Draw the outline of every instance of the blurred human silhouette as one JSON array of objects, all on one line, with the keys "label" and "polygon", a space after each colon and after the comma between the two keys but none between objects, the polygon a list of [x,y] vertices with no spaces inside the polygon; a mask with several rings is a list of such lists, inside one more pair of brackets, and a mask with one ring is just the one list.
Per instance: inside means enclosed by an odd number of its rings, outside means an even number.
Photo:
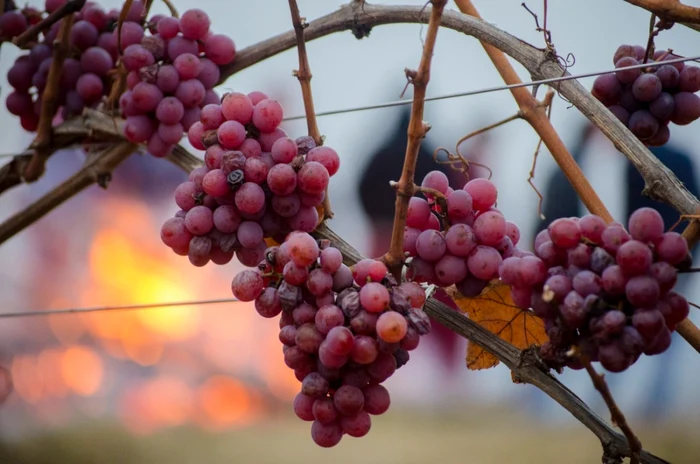
[{"label": "blurred human silhouette", "polygon": [[[657,417],[667,409],[674,396],[670,390],[673,386],[669,379],[669,375],[677,365],[678,344],[685,342],[675,333],[674,340],[667,352],[644,361],[654,371],[646,389],[648,401],[642,401],[643,407],[642,414],[648,417]],[[545,219],[536,223],[533,237],[557,218],[574,216],[579,217],[587,212],[580,202],[574,190],[561,170],[557,168],[547,183],[543,193],[544,198],[543,211]],[[663,218],[667,229],[677,222],[680,213],[670,206],[653,200],[642,193],[646,183],[630,161],[625,158],[623,176],[619,181],[619,194],[623,195],[624,213],[618,219],[626,226],[630,214],[641,207],[649,207],[658,211]],[[698,185],[693,161],[689,155],[670,144],[659,147],[651,147],[650,151],[668,168],[672,171],[693,195],[698,196]],[[581,128],[571,151],[575,160],[581,164],[598,130],[594,125],[587,122]],[[690,288],[688,278],[693,279],[693,275],[680,277],[675,290],[683,294]],[[608,376],[608,383],[617,383],[620,379],[616,376]],[[606,165],[596,165],[594,170],[607,169]],[[596,175],[596,171],[585,173],[590,177]]]},{"label": "blurred human silhouette", "polygon": [[[365,167],[358,187],[361,204],[370,220],[372,242],[369,253],[374,257],[383,255],[389,248],[395,208],[395,193],[388,183],[392,180],[398,180],[401,174],[407,141],[407,131],[410,118],[410,110],[404,108],[394,124],[393,129],[389,129],[387,139],[383,146],[369,156],[369,161]],[[456,334],[440,324],[433,322],[433,329],[425,340],[437,347],[442,364],[452,376],[464,366],[456,352],[465,345]],[[451,188],[461,188],[468,178],[463,173],[451,168],[447,164],[436,163],[433,157],[434,147],[427,138],[421,145],[416,167],[415,178],[418,185],[427,173],[434,170],[440,170],[448,176]],[[469,148],[476,153],[485,153],[488,141],[475,139],[472,144],[463,146],[460,153],[466,154]],[[478,167],[470,172],[476,174],[488,174],[487,170]],[[435,296],[447,304],[451,303],[446,294]],[[473,158],[465,155],[468,160]]]}]

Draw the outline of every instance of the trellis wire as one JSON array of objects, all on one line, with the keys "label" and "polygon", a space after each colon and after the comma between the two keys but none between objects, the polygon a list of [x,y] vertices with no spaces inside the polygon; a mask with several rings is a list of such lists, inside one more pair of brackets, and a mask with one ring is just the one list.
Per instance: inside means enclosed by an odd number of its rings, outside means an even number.
[{"label": "trellis wire", "polygon": [[[499,86],[470,91],[454,93],[425,98],[426,102],[438,101],[448,99],[482,94],[524,87],[543,85],[583,78],[593,77],[618,71],[656,67],[669,64],[700,60],[700,56],[693,57],[683,57],[659,62],[649,63],[617,68],[609,70],[557,77],[508,85]],[[374,105],[368,105],[315,113],[317,117],[329,116],[348,113],[407,105],[413,102],[409,99],[382,103]],[[283,121],[291,121],[305,119],[305,115],[301,114],[284,118]],[[17,154],[0,154],[0,158],[9,158],[17,156]]]},{"label": "trellis wire", "polygon": [[164,307],[172,307],[191,306],[240,302],[240,300],[233,298],[224,298],[219,299],[157,303],[140,304],[116,306],[101,306],[77,308],[52,309],[42,310],[24,311],[0,313],[0,318],[11,318],[52,315],[81,314],[85,313],[111,311],[124,311],[135,310],[152,309]]},{"label": "trellis wire", "polygon": [[[617,68],[610,70],[571,75],[526,82],[516,84],[504,85],[471,91],[455,93],[432,97],[425,98],[426,102],[469,96],[524,87],[541,85],[554,83],[576,79],[596,76],[624,70],[628,70],[639,69],[683,62],[700,60],[700,56],[694,57],[686,57],[652,63],[641,64],[630,66]],[[337,110],[333,110],[322,112],[317,112],[315,116],[327,116],[376,109],[386,108],[407,105],[411,104],[413,100],[408,99],[389,102],[373,105],[361,106]],[[304,119],[306,115],[298,115],[289,117],[283,119],[283,121],[288,121]]]}]

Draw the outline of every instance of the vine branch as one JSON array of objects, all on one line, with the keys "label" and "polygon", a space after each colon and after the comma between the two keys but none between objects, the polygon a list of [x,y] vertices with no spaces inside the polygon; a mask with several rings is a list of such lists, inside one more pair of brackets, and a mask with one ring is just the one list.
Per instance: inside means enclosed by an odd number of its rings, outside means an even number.
[{"label": "vine branch", "polygon": [[644,9],[667,21],[682,23],[696,24],[700,24],[700,8],[686,5],[677,0],[624,0],[626,2]]},{"label": "vine branch", "polygon": [[111,177],[111,172],[123,161],[136,150],[137,145],[124,141],[112,146],[103,152],[91,155],[86,163],[80,170],[58,186],[18,213],[12,216],[0,225],[0,244],[4,242],[39,219],[71,197],[93,184],[97,183],[105,189]]},{"label": "vine branch", "polygon": [[611,414],[612,421],[621,429],[625,436],[630,447],[631,459],[630,464],[639,464],[639,454],[642,449],[642,445],[639,439],[634,433],[628,424],[624,415],[616,403],[608,386],[603,375],[597,372],[588,359],[582,359],[584,367],[591,379],[594,386],[602,396]]},{"label": "vine branch", "polygon": [[[297,78],[300,84],[307,123],[308,135],[312,137],[317,146],[323,145],[323,140],[317,122],[314,106],[311,84],[312,75],[309,63],[304,36],[304,30],[308,25],[301,16],[296,0],[289,0],[289,5],[294,29],[299,61],[299,69],[294,71],[294,74]],[[325,194],[323,202],[324,215],[325,219],[332,218],[334,214],[331,205],[328,188],[326,188]]]},{"label": "vine branch", "polygon": [[403,237],[406,221],[409,201],[414,193],[414,180],[416,165],[422,139],[430,129],[430,125],[423,121],[425,98],[428,83],[430,79],[430,69],[433,52],[444,8],[448,0],[431,0],[432,7],[420,63],[417,71],[406,69],[405,71],[408,81],[414,88],[410,119],[407,133],[408,139],[401,176],[398,182],[392,233],[390,247],[384,258],[392,274],[399,277],[404,260]]}]

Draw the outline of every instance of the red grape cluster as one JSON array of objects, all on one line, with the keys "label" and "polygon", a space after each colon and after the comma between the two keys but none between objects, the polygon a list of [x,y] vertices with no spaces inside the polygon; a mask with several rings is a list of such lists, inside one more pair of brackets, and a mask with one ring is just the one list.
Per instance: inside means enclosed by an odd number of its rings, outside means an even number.
[{"label": "red grape cluster", "polygon": [[164,224],[161,231],[162,240],[178,254],[187,255],[194,266],[205,266],[210,260],[217,264],[226,264],[234,254],[244,266],[254,267],[263,259],[266,246],[264,239],[269,237],[281,242],[289,231],[312,232],[319,223],[318,206],[322,204],[330,177],[338,171],[340,161],[336,152],[327,146],[316,147],[312,138],[304,137],[294,140],[278,127],[283,117],[282,106],[259,91],[248,94],[228,93],[219,104],[208,104],[202,109],[199,120],[190,127],[188,138],[194,147],[204,150],[205,166],[194,169],[187,180],[175,189],[175,200],[181,210]]},{"label": "red grape cluster", "polygon": [[[59,85],[57,114],[64,119],[81,113],[83,108],[96,106],[109,91],[113,78],[112,73],[117,57],[117,40],[115,28],[119,14],[119,10],[113,10],[108,13],[92,2],[88,2],[76,13],[70,36],[71,49],[64,61]],[[22,127],[28,131],[36,131],[42,106],[42,99],[52,61],[52,45],[58,34],[62,21],[59,21],[41,35],[28,53],[18,57],[8,73],[8,81],[14,90],[7,96],[6,105],[10,113],[19,117]],[[10,11],[0,16],[0,35],[21,33],[26,28],[28,15],[31,22],[41,18],[38,12],[26,9],[22,12]],[[143,12],[143,4],[135,0],[127,18],[132,21],[139,21]],[[66,0],[46,0],[45,11],[50,13],[62,5]]]},{"label": "red grape cluster", "polygon": [[352,270],[344,264],[342,254],[326,240],[318,241],[305,232],[291,232],[279,247],[270,247],[265,254],[265,259],[256,270],[245,270],[235,276],[232,282],[232,292],[241,301],[255,301],[255,308],[262,317],[271,318],[280,315],[280,334],[285,362],[301,383],[301,391],[294,400],[294,411],[301,420],[312,421],[311,437],[321,447],[337,446],[344,434],[354,437],[366,436],[371,426],[371,416],[384,413],[390,406],[389,392],[380,384],[409,361],[409,351],[418,347],[420,336],[430,331],[430,321],[422,308],[426,296],[420,285],[410,282],[397,285],[382,262],[366,259],[357,263]]},{"label": "red grape cluster", "polygon": [[120,99],[120,108],[125,119],[124,133],[127,139],[135,143],[147,143],[147,149],[153,156],[164,157],[200,117],[201,108],[208,104],[217,104],[221,101],[213,89],[220,77],[219,65],[231,63],[235,56],[235,44],[228,36],[211,33],[209,16],[201,9],[192,9],[183,13],[180,19],[167,16],[155,16],[149,20],[147,26],[152,35],[144,35],[142,24],[126,21],[122,26],[121,45],[123,49],[122,62],[127,71],[127,89]]},{"label": "red grape cluster", "polygon": [[404,251],[412,258],[409,264],[408,277],[413,281],[430,283],[445,287],[455,284],[458,290],[466,296],[477,296],[491,280],[498,277],[498,270],[502,260],[511,256],[520,256],[523,252],[516,247],[520,236],[519,227],[505,219],[501,212],[494,208],[497,198],[497,189],[491,181],[481,178],[474,179],[466,183],[462,189],[453,190],[449,187],[447,175],[439,171],[432,171],[425,176],[422,183],[426,199],[416,197],[410,198],[403,243]]},{"label": "red grape cluster", "polygon": [[[669,121],[679,125],[687,125],[700,117],[700,98],[694,93],[700,91],[700,67],[686,65],[681,62],[651,68],[624,70],[598,76],[593,84],[592,93],[601,102],[644,143],[650,146],[661,146],[670,139]],[[622,45],[615,52],[613,60],[616,68],[634,66],[644,62],[645,48],[640,46]],[[679,57],[664,51],[655,51],[653,59],[646,62],[669,60]]]},{"label": "red grape cluster", "polygon": [[540,232],[535,240],[536,256],[512,257],[504,260],[500,269],[500,278],[512,287],[514,303],[523,308],[531,308],[536,315],[544,319],[549,340],[541,348],[542,358],[554,367],[581,368],[580,359],[566,354],[575,345],[591,360],[598,361],[609,371],[620,372],[632,365],[642,354],[653,355],[663,353],[671,344],[671,332],[688,315],[689,307],[684,297],[672,291],[676,282],[678,269],[689,266],[691,258],[685,238],[675,232],[664,232],[664,222],[659,213],[651,208],[640,208],[630,216],[627,230],[619,223],[606,224],[599,216],[589,215],[579,218],[564,218],[553,221],[547,230]]}]

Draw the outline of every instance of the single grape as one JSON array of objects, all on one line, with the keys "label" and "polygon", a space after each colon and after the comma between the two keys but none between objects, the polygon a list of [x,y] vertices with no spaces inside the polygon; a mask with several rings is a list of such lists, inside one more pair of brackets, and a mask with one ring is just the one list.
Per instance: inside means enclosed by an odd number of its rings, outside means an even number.
[{"label": "single grape", "polygon": [[276,101],[267,99],[261,101],[254,106],[252,117],[252,120],[255,125],[260,131],[269,133],[278,127],[281,122],[283,115],[283,111],[281,105]]},{"label": "single grape", "polygon": [[635,97],[642,102],[650,102],[659,96],[663,88],[661,81],[657,75],[651,73],[641,74],[634,82],[632,86],[632,90]]},{"label": "single grape", "polygon": [[628,300],[633,306],[642,308],[653,307],[660,297],[660,287],[657,281],[652,277],[645,275],[630,277],[625,287],[625,294]]},{"label": "single grape", "polygon": [[656,241],[662,237],[664,230],[664,221],[658,211],[648,207],[644,207],[638,209],[631,214],[628,223],[628,230],[631,236],[636,240],[647,243]]},{"label": "single grape", "polygon": [[446,242],[441,232],[432,229],[423,231],[418,237],[416,241],[416,251],[421,258],[427,261],[433,262],[439,260],[444,254],[446,250]]},{"label": "single grape", "polygon": [[506,231],[506,223],[505,219],[500,213],[488,211],[478,215],[474,223],[473,230],[479,242],[484,245],[495,246],[505,237]]},{"label": "single grape", "polygon": [[262,317],[269,318],[275,317],[281,313],[282,309],[279,299],[278,291],[273,287],[269,287],[264,289],[262,293],[255,299],[255,306],[256,310]]},{"label": "single grape", "polygon": [[470,226],[463,224],[454,224],[447,232],[444,237],[447,251],[453,255],[461,257],[465,257],[469,255],[474,248],[478,245],[477,237],[473,230]]},{"label": "single grape", "polygon": [[688,253],[688,245],[686,240],[682,235],[675,232],[666,232],[655,242],[655,250],[660,260],[675,266],[681,263],[685,258]]},{"label": "single grape", "polygon": [[668,121],[671,117],[674,111],[675,105],[675,101],[673,95],[665,92],[662,92],[657,98],[650,103],[649,108],[650,113],[660,121]]},{"label": "single grape", "polygon": [[678,90],[681,92],[685,92],[694,93],[700,91],[700,67],[694,66],[687,66],[682,70],[680,71],[678,85]]},{"label": "single grape", "polygon": [[381,284],[374,282],[369,282],[361,288],[359,295],[361,304],[367,311],[374,312],[380,312],[389,307],[390,296],[388,290]]},{"label": "single grape", "polygon": [[616,296],[625,295],[625,289],[628,279],[620,266],[616,265],[612,265],[604,269],[601,275],[601,283],[605,292],[611,295]]},{"label": "single grape", "polygon": [[412,197],[409,201],[406,223],[407,226],[413,228],[423,230],[425,227],[431,214],[430,210],[430,206],[426,200],[418,197]]},{"label": "single grape", "polygon": [[453,285],[465,278],[468,272],[466,261],[462,258],[447,254],[435,263],[435,277],[445,286]]},{"label": "single grape", "polygon": [[640,275],[647,272],[653,260],[653,255],[651,250],[648,245],[637,240],[631,240],[624,243],[618,248],[616,256],[616,262],[624,273],[629,276]]},{"label": "single grape", "polygon": [[678,125],[687,125],[694,121],[700,117],[700,97],[691,92],[679,92],[674,95],[674,111],[671,117],[672,122]]},{"label": "single grape", "polygon": [[327,188],[329,181],[329,173],[323,165],[317,162],[311,161],[304,164],[297,174],[298,185],[301,190],[307,193],[314,194],[318,194],[322,192]]},{"label": "single grape", "polygon": [[374,362],[378,355],[378,349],[376,340],[372,337],[365,335],[356,335],[354,341],[353,348],[351,354],[351,359],[356,363],[364,365]]},{"label": "single grape", "polygon": [[218,65],[223,65],[231,63],[235,57],[235,45],[232,39],[227,36],[219,34],[213,34],[207,38],[206,38],[204,46],[206,56]]},{"label": "single grape", "polygon": [[255,300],[263,291],[263,279],[259,272],[254,270],[244,270],[239,273],[233,278],[232,285],[232,290],[234,297],[245,302]]},{"label": "single grape", "polygon": [[599,75],[595,80],[592,89],[592,94],[605,105],[608,106],[616,103],[619,98],[620,92],[622,87],[620,82],[614,73],[612,73]]},{"label": "single grape", "polygon": [[213,213],[211,209],[203,205],[198,205],[191,208],[187,213],[185,217],[185,225],[192,234],[197,235],[203,235],[211,231],[214,225],[213,222]]},{"label": "single grape", "polygon": [[[617,71],[616,70],[615,75],[620,82],[624,84],[633,84],[637,78],[641,75],[641,69],[632,69]],[[625,56],[627,57],[623,57],[615,63],[615,68],[631,67],[639,64],[639,62],[634,58],[630,56]]]},{"label": "single grape", "polygon": [[376,329],[379,337],[387,343],[396,343],[401,341],[407,332],[408,326],[405,317],[394,311],[389,311],[380,315],[377,321]]},{"label": "single grape", "polygon": [[305,421],[314,421],[314,416],[312,410],[315,399],[299,392],[296,396],[293,402],[293,409],[296,415],[301,419]]},{"label": "single grape", "polygon": [[463,188],[472,198],[473,209],[477,211],[485,211],[492,207],[496,203],[497,197],[497,188],[490,180],[482,178],[477,178],[469,181]]},{"label": "single grape", "polygon": [[477,245],[467,259],[467,264],[469,272],[478,278],[487,281],[497,277],[499,267],[502,261],[502,259],[498,251],[490,247],[482,245]]},{"label": "single grape", "polygon": [[390,397],[388,392],[384,386],[380,385],[371,385],[364,388],[362,391],[364,398],[364,410],[370,414],[375,415],[379,415],[385,413],[388,409],[390,405]]},{"label": "single grape", "polygon": [[548,231],[552,242],[557,246],[565,249],[574,248],[580,242],[581,236],[581,232],[577,221],[567,218],[560,218],[552,222],[548,227]]}]

